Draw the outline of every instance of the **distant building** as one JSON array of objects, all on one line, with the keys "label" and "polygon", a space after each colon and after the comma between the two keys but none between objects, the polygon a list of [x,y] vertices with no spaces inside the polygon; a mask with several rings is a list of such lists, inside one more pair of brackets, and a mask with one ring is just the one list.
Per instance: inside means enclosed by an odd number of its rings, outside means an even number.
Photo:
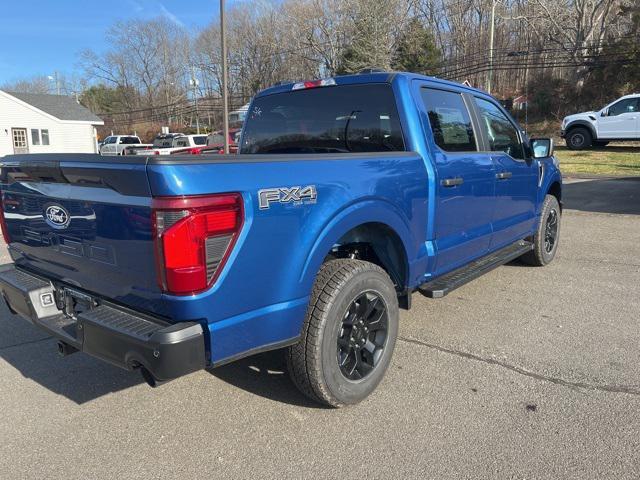
[{"label": "distant building", "polygon": [[228,117],[230,126],[241,126],[244,121],[248,112],[249,104],[246,104],[238,109],[230,112]]},{"label": "distant building", "polygon": [[516,110],[525,110],[528,106],[528,100],[529,100],[527,95],[522,95],[518,97],[516,97],[513,101],[513,109]]},{"label": "distant building", "polygon": [[57,95],[6,92],[0,90],[0,156],[22,153],[97,153],[97,138],[96,127],[105,124],[102,120],[70,97]]}]

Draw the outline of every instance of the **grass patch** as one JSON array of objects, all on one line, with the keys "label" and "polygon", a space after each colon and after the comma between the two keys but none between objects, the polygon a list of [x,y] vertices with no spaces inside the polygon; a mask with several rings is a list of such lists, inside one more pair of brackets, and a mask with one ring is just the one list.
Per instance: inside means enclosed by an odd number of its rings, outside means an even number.
[{"label": "grass patch", "polygon": [[614,146],[608,146],[601,149],[594,149],[579,151],[572,151],[562,147],[556,148],[555,154],[560,164],[560,168],[563,174],[619,175],[640,176],[640,147]]}]

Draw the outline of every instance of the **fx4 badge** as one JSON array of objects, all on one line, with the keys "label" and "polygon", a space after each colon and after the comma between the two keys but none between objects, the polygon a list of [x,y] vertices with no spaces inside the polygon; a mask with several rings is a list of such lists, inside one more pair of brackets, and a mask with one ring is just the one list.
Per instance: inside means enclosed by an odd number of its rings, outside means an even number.
[{"label": "fx4 badge", "polygon": [[262,189],[258,191],[259,203],[260,210],[269,209],[271,204],[272,203],[277,202],[283,204],[291,203],[295,205],[300,205],[304,204],[315,203],[317,198],[317,193],[315,184],[303,187],[298,186],[290,187],[282,187],[266,189]]}]

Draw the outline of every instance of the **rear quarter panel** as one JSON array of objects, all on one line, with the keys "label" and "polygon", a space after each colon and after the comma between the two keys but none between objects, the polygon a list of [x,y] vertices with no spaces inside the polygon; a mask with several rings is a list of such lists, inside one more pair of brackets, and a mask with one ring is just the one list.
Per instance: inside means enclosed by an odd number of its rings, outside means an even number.
[{"label": "rear quarter panel", "polygon": [[[261,154],[260,159],[247,161],[246,156],[228,157],[206,161],[190,159],[169,164],[148,164],[148,175],[153,196],[192,195],[225,192],[242,192],[245,204],[245,224],[235,249],[214,287],[209,291],[194,297],[171,297],[167,303],[174,318],[207,319],[211,336],[213,362],[218,362],[243,352],[297,337],[300,332],[313,281],[322,261],[336,241],[353,227],[368,222],[385,223],[399,234],[411,262],[409,279],[418,278],[422,272],[414,267],[416,261],[427,253],[423,251],[427,214],[427,175],[422,158],[414,153],[323,155],[316,159],[289,159]],[[269,209],[259,210],[258,193],[259,189],[311,185],[317,187],[316,203],[272,203]]]}]

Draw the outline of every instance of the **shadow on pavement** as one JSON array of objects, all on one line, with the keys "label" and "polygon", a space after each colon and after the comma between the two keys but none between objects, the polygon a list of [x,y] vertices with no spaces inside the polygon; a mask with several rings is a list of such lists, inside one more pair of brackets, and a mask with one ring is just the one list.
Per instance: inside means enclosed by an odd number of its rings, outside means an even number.
[{"label": "shadow on pavement", "polygon": [[[130,388],[144,383],[139,373],[126,371],[82,353],[78,353],[65,357],[59,357],[54,339],[16,315],[12,315],[5,306],[0,305],[0,358],[21,373],[23,377],[30,379],[52,392],[65,397],[79,405],[106,395]],[[246,358],[228,365],[208,370],[213,376],[233,386],[263,397],[283,403],[312,408],[323,408],[303,396],[292,383],[287,373],[283,350],[277,350]]]},{"label": "shadow on pavement", "polygon": [[310,408],[326,408],[308,399],[299,392],[290,379],[287,371],[284,350],[275,350],[246,358],[224,366],[208,370],[212,375],[229,384],[259,396],[283,403]]},{"label": "shadow on pavement", "polygon": [[51,391],[67,398],[78,404],[84,403],[108,394],[132,387],[143,382],[139,373],[125,371],[84,354],[78,353],[62,358],[57,352],[56,341],[18,316],[11,315],[3,304],[0,310],[2,321],[2,336],[0,346],[0,358],[17,370],[25,377],[34,381]]},{"label": "shadow on pavement", "polygon": [[563,184],[563,199],[565,208],[580,211],[619,214],[627,214],[640,215],[640,177],[629,177],[625,178],[610,178],[580,181]]}]

